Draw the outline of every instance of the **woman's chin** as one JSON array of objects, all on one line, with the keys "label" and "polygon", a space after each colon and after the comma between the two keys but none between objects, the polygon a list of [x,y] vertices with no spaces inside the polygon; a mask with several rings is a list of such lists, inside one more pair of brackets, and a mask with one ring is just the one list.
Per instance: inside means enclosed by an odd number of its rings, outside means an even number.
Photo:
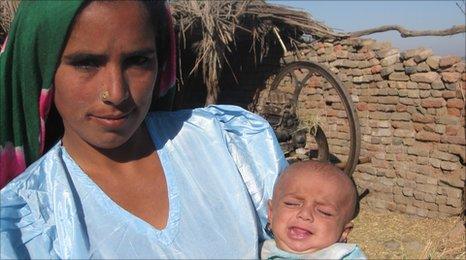
[{"label": "woman's chin", "polygon": [[126,137],[117,136],[117,137],[99,140],[99,141],[91,143],[92,146],[97,149],[102,150],[112,150],[120,148],[124,146],[128,143],[129,137],[124,138]]}]

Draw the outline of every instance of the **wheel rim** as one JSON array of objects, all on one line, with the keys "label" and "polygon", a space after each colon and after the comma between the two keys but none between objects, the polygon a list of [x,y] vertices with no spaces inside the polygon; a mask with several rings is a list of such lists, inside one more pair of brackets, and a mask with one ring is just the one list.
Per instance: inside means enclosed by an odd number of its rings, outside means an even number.
[{"label": "wheel rim", "polygon": [[[323,66],[313,62],[308,62],[300,61],[291,63],[282,68],[275,78],[270,87],[269,92],[266,98],[270,103],[274,103],[274,99],[273,95],[280,92],[279,88],[281,84],[294,87],[290,92],[286,94],[289,102],[291,107],[288,112],[296,114],[301,121],[298,114],[300,104],[299,99],[303,89],[311,84],[309,81],[316,78],[325,80],[328,84],[316,87],[315,89],[329,87],[329,92],[335,91],[338,96],[346,115],[346,120],[348,124],[349,138],[349,150],[346,162],[340,166],[347,174],[351,175],[354,171],[357,165],[360,151],[360,144],[361,140],[359,124],[357,114],[352,101],[351,97],[343,84],[333,73]],[[332,149],[329,149],[328,139],[320,125],[317,125],[311,134],[314,138],[317,145],[318,155],[317,160],[328,160],[332,153]],[[270,122],[276,131],[283,125],[283,121],[284,114],[281,119]],[[265,114],[266,119],[270,119]]]}]

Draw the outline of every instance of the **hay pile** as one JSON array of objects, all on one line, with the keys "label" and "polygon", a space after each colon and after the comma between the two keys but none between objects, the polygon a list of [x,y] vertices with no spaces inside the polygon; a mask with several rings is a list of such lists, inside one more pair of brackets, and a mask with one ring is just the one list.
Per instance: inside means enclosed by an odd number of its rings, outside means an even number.
[{"label": "hay pile", "polygon": [[349,237],[349,243],[358,243],[370,259],[465,259],[466,255],[465,234],[465,229],[461,217],[451,217],[439,219],[422,219],[394,212],[378,213],[366,208],[362,205],[361,211],[355,222],[355,226]]}]

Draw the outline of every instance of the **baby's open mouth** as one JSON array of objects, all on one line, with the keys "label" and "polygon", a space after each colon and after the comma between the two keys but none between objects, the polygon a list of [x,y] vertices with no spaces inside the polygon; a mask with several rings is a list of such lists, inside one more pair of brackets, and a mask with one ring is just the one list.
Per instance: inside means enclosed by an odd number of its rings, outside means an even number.
[{"label": "baby's open mouth", "polygon": [[299,240],[304,239],[308,237],[313,234],[309,231],[309,230],[297,227],[292,227],[288,229],[288,236],[293,239]]}]

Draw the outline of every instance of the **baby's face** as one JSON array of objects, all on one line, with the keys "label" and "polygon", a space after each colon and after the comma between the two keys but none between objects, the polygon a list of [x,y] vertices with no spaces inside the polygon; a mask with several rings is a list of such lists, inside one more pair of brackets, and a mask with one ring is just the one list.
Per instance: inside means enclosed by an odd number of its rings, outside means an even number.
[{"label": "baby's face", "polygon": [[352,190],[350,181],[338,174],[312,173],[301,170],[292,169],[282,177],[274,193],[273,199],[269,203],[269,220],[278,247],[285,251],[299,253],[310,253],[326,247],[336,242],[344,240],[352,227],[352,223],[350,223],[352,210]]}]

